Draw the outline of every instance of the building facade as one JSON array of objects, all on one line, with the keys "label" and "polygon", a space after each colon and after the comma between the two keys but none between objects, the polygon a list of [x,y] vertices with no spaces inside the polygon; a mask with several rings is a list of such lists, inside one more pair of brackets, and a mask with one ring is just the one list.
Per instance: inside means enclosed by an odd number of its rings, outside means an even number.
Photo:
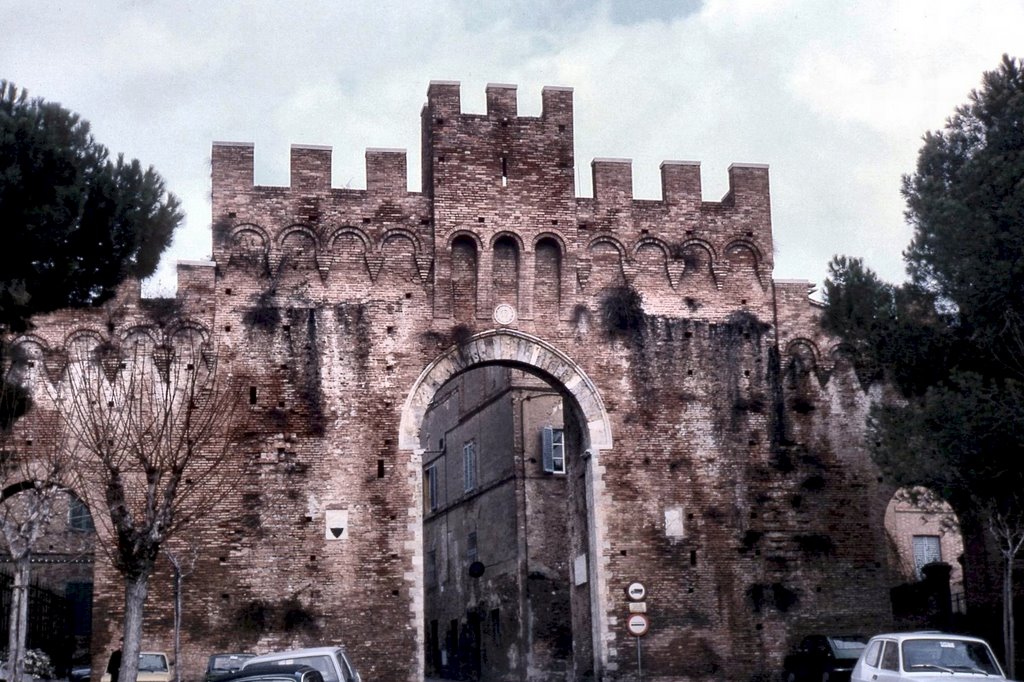
[{"label": "building facade", "polygon": [[[422,190],[409,192],[404,151],[368,149],[365,190],[331,188],[331,149],[293,146],[290,187],[255,186],[252,144],[214,143],[212,151],[212,261],[180,263],[178,299],[171,305],[144,301],[129,286],[102,310],[61,312],[39,318],[32,332],[13,340],[32,367],[27,381],[60,383],[67,348],[116,348],[142,332],[171,344],[185,325],[218,359],[218,370],[243,377],[254,439],[236,454],[242,478],[188,534],[202,549],[195,572],[184,584],[183,674],[197,676],[207,655],[216,650],[264,650],[331,642],[343,643],[366,680],[416,680],[441,665],[442,640],[480,631],[480,652],[494,632],[528,627],[523,604],[557,616],[550,641],[534,633],[530,651],[505,653],[505,670],[563,669],[574,679],[632,680],[642,673],[647,680],[755,679],[777,669],[786,650],[806,633],[836,628],[870,633],[889,624],[887,554],[883,518],[891,490],[883,490],[862,438],[870,400],[845,349],[821,333],[808,282],[774,280],[768,168],[738,163],[729,169],[729,192],[719,201],[703,200],[699,163],[664,162],[660,199],[635,200],[629,160],[601,159],[592,162],[594,197],[576,197],[572,91],[545,87],[539,116],[519,116],[514,86],[488,86],[486,113],[462,112],[458,83],[432,82],[422,112]],[[445,386],[471,370],[490,366],[541,377],[562,400],[563,488],[556,504],[539,490],[544,477],[510,473],[486,495],[527,494],[527,505],[509,498],[505,512],[467,522],[476,500],[461,477],[468,434],[437,436],[460,426],[456,416],[427,418],[429,409],[445,403]],[[112,567],[95,562],[94,670],[116,642],[122,591]],[[171,584],[163,569],[150,590],[145,647],[170,648]],[[517,555],[526,564],[503,572],[484,535],[534,544],[533,531],[565,523],[562,535],[537,537],[542,553]],[[477,585],[504,575],[519,607],[478,600]],[[440,457],[452,497],[436,498],[423,470]],[[475,532],[479,579],[442,571],[472,557],[469,532]],[[540,607],[531,587],[555,582],[567,601]],[[464,599],[458,619],[435,603],[442,584]],[[446,522],[459,526],[451,542],[435,528],[436,502],[453,508]],[[627,625],[639,609],[650,625],[640,638]],[[647,588],[643,602],[631,601],[624,590],[637,581]],[[506,462],[534,465],[525,446]],[[94,506],[102,500],[78,490]]]}]

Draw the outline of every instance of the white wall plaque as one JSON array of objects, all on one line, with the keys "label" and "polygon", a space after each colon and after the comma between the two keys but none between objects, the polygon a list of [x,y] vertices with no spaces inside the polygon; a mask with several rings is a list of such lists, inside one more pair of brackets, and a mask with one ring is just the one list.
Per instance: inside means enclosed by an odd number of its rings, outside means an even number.
[{"label": "white wall plaque", "polygon": [[325,516],[326,520],[325,537],[328,540],[348,540],[348,510],[326,510]]},{"label": "white wall plaque", "polygon": [[508,325],[515,321],[516,317],[516,312],[513,306],[506,304],[500,304],[495,309],[493,315],[494,321],[500,325]]},{"label": "white wall plaque", "polygon": [[586,554],[580,554],[574,559],[573,572],[574,585],[579,586],[587,583],[587,559]]}]

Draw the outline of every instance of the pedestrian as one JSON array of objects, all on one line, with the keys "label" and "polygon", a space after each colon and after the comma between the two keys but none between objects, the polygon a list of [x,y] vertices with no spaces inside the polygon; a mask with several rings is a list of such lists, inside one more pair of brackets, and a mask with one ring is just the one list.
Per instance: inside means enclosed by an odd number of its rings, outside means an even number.
[{"label": "pedestrian", "polygon": [[110,682],[118,682],[120,668],[121,666],[122,658],[123,636],[119,642],[119,646],[111,655],[107,665],[106,671],[110,676]]}]

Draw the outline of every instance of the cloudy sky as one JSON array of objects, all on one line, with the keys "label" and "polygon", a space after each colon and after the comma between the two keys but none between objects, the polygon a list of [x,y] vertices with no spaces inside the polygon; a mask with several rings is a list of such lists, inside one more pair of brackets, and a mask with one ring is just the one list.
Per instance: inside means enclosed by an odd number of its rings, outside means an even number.
[{"label": "cloudy sky", "polygon": [[407,148],[411,189],[419,189],[419,115],[430,80],[460,80],[464,112],[484,112],[487,82],[518,84],[520,114],[538,116],[543,85],[574,88],[578,196],[591,196],[590,161],[596,157],[632,158],[636,198],[659,198],[659,163],[664,160],[701,160],[705,200],[719,200],[726,189],[729,163],[768,163],[771,173],[777,278],[822,281],[832,254],[858,255],[889,281],[903,280],[901,251],[910,238],[899,193],[900,175],[912,171],[923,132],[938,128],[1005,53],[1024,57],[1024,1],[856,0],[435,0],[431,2],[335,0],[91,0],[0,0],[0,77],[82,114],[105,146],[156,167],[183,202],[188,217],[149,292],[173,289],[173,262],[210,255],[209,161],[211,140],[255,142],[257,184],[288,185],[288,150],[292,143],[333,146],[334,186],[363,188],[365,147]]}]

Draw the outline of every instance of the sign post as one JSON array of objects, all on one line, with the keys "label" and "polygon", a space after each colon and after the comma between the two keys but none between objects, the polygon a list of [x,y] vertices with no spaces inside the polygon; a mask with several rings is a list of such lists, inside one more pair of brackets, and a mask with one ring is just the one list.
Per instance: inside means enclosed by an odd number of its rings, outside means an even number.
[{"label": "sign post", "polygon": [[643,680],[642,666],[641,647],[640,638],[647,633],[649,625],[646,615],[639,613],[632,613],[627,620],[627,627],[630,633],[636,637],[638,680]]}]

